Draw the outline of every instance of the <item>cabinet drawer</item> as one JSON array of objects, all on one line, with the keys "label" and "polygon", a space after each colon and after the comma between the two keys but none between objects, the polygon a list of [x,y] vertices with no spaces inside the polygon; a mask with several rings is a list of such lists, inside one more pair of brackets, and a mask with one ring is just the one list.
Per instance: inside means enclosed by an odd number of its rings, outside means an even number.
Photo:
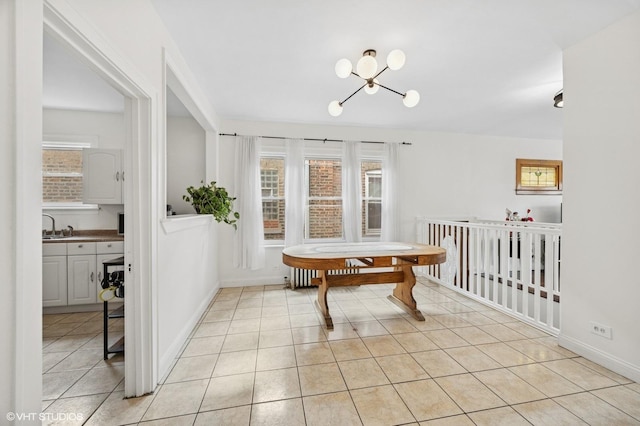
[{"label": "cabinet drawer", "polygon": [[67,255],[81,255],[96,254],[96,242],[84,242],[82,243],[67,243]]},{"label": "cabinet drawer", "polygon": [[67,256],[67,244],[61,243],[42,243],[42,252],[43,256]]},{"label": "cabinet drawer", "polygon": [[100,242],[96,243],[97,247],[97,254],[120,254],[124,253],[124,241],[108,241],[106,242]]}]

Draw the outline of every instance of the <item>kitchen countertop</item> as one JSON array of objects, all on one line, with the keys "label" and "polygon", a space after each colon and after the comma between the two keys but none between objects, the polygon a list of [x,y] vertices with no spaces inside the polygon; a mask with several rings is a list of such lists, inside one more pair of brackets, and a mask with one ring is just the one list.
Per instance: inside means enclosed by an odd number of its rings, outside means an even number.
[{"label": "kitchen countertop", "polygon": [[118,235],[117,230],[113,229],[113,230],[108,229],[106,230],[74,230],[73,236],[68,236],[51,239],[42,239],[43,244],[58,243],[92,242],[124,241],[124,235]]}]

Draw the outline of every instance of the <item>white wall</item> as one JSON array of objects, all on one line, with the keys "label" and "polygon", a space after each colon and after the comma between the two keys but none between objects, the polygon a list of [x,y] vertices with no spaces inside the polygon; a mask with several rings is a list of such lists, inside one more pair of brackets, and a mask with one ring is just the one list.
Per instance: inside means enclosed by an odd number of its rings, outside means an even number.
[{"label": "white wall", "polygon": [[[97,144],[93,148],[114,149],[123,149],[125,136],[124,115],[120,113],[114,113],[68,110],[49,109],[43,109],[43,134],[45,138],[51,136],[59,138],[67,136],[75,137],[90,137],[96,139]],[[42,209],[56,218],[57,229],[63,229],[70,225],[77,230],[100,229],[117,229],[117,213],[123,211],[123,205],[101,205],[98,210],[82,210]],[[43,218],[43,229],[49,229],[51,225],[49,219]]]},{"label": "white wall", "polygon": [[158,294],[159,334],[158,344],[159,368],[160,372],[167,372],[186,339],[193,330],[197,321],[219,288],[215,277],[217,272],[216,223],[209,217],[196,226],[179,227],[176,223],[189,218],[177,218],[163,222],[162,231],[158,237],[162,242],[158,251],[158,262],[161,267],[162,276],[155,288]]},{"label": "white wall", "polygon": [[[211,232],[192,232],[192,227],[179,227],[171,233],[165,233],[159,222],[164,219],[166,210],[166,148],[165,139],[166,120],[164,100],[166,85],[164,63],[166,56],[171,58],[173,72],[183,80],[184,86],[196,96],[203,115],[213,122],[217,120],[215,112],[202,96],[199,87],[151,3],[147,1],[118,0],[106,2],[99,0],[50,0],[55,5],[60,4],[60,9],[73,15],[74,22],[84,20],[83,27],[89,36],[110,47],[107,53],[116,52],[123,60],[121,64],[126,70],[135,70],[130,78],[139,80],[154,90],[152,101],[157,108],[152,146],[148,147],[151,157],[134,167],[149,167],[151,179],[150,188],[139,188],[150,193],[152,214],[147,219],[151,221],[148,245],[143,244],[143,248],[151,252],[151,293],[155,300],[154,312],[158,313],[154,321],[158,342],[155,357],[159,362],[158,376],[162,377],[170,365],[165,361],[174,357],[187,336],[176,324],[183,325],[193,323],[202,312],[204,303],[217,288],[217,274]],[[176,285],[189,296],[178,303],[173,303]],[[203,259],[214,259],[212,262],[194,262]]]},{"label": "white wall", "polygon": [[[535,140],[384,129],[255,122],[223,121],[221,131],[225,133],[295,137],[367,140],[397,142],[411,142],[413,145],[399,147],[400,174],[401,234],[404,240],[411,241],[415,239],[415,217],[419,215],[456,218],[474,216],[486,219],[504,220],[505,208],[523,212],[528,208],[532,209],[532,216],[538,221],[559,222],[561,196],[545,196],[515,195],[515,158],[562,159],[562,141]],[[279,284],[290,271],[281,262],[281,247],[271,247],[266,249],[266,268],[256,271],[239,270],[233,267],[231,250],[221,252],[220,273],[222,286],[261,284]],[[234,196],[242,197],[233,190],[234,137],[220,137],[220,183],[228,188]],[[220,235],[222,247],[233,247],[233,229],[223,229]]]},{"label": "white wall", "polygon": [[188,117],[178,117],[168,116],[167,121],[167,204],[171,204],[176,214],[195,214],[193,207],[182,199],[183,195],[187,194],[186,190],[188,186],[200,187],[200,182],[205,180],[206,173],[205,140],[205,132],[195,119]]},{"label": "white wall", "polygon": [[[562,281],[561,344],[636,381],[640,381],[640,335],[638,331],[640,292],[637,264],[640,253],[638,226],[640,171],[638,164],[640,153],[640,37],[640,12],[616,23],[564,52],[564,135],[565,185]],[[590,320],[613,328],[611,341],[590,333]]]}]

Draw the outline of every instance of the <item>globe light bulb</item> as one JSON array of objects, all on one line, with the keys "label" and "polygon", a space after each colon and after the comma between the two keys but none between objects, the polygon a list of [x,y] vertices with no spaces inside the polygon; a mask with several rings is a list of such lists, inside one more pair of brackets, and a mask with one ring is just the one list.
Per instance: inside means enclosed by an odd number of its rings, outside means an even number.
[{"label": "globe light bulb", "polygon": [[403,99],[403,103],[406,107],[411,108],[415,106],[419,103],[420,97],[419,93],[417,91],[413,90],[408,90],[404,96]]},{"label": "globe light bulb", "polygon": [[365,55],[358,60],[356,68],[359,76],[365,79],[368,79],[374,76],[377,70],[377,62],[374,57],[369,55]]},{"label": "globe light bulb", "polygon": [[368,94],[372,95],[376,93],[379,89],[378,80],[374,78],[373,83],[374,83],[373,86],[366,85],[364,88],[365,92]]},{"label": "globe light bulb", "polygon": [[343,108],[339,101],[335,100],[328,105],[328,111],[330,115],[335,117],[340,116],[343,110]]},{"label": "globe light bulb", "polygon": [[338,60],[335,66],[335,71],[338,77],[341,78],[347,78],[351,73],[353,68],[351,63],[348,59],[344,58],[339,60]]},{"label": "globe light bulb", "polygon": [[399,70],[404,66],[406,59],[404,52],[401,50],[397,49],[390,52],[387,57],[387,66],[392,70]]}]

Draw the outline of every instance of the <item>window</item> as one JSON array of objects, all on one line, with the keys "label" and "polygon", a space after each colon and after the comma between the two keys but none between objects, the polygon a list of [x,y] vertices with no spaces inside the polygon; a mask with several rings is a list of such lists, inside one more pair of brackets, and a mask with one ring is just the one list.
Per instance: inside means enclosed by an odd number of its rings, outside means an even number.
[{"label": "window", "polygon": [[263,157],[260,161],[260,169],[262,196],[263,224],[265,240],[283,240],[285,229],[284,225],[285,215],[284,184],[284,158],[280,157]]},{"label": "window", "polygon": [[[304,241],[320,241],[324,240],[339,241],[343,239],[342,176],[342,162],[340,156],[340,148],[308,147],[304,165]],[[264,146],[260,162],[261,186],[264,240],[273,242],[285,240],[285,208],[286,202],[284,194],[285,180],[285,154],[280,146],[273,144]],[[375,151],[364,158],[361,163],[362,227],[362,236],[371,239],[379,237],[381,229],[382,199],[382,163]]]},{"label": "window", "polygon": [[562,161],[558,160],[540,160],[516,159],[516,194],[526,195],[527,194],[562,194]]},{"label": "window", "polygon": [[305,161],[306,175],[305,182],[307,186],[307,208],[305,222],[305,239],[339,239],[343,238],[342,219],[342,168],[340,159],[308,159]]},{"label": "window", "polygon": [[363,236],[376,236],[380,235],[381,225],[382,187],[382,177],[381,162],[362,162],[363,202]]},{"label": "window", "polygon": [[83,181],[82,149],[90,147],[90,143],[62,142],[44,142],[42,150],[42,169],[43,205],[51,207],[70,206],[74,206],[82,204],[83,191]]}]

